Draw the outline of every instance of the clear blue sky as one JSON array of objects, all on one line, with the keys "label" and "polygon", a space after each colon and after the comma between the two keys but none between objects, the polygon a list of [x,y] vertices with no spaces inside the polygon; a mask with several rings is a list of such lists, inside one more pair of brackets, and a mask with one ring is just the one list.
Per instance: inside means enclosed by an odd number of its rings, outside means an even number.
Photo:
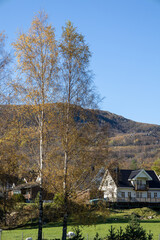
[{"label": "clear blue sky", "polygon": [[45,10],[49,17],[49,22],[52,23],[56,30],[57,38],[59,38],[61,33],[61,28],[67,20],[71,20],[73,23],[84,36],[93,54],[91,62],[91,68],[95,75],[94,80],[100,94],[105,98],[100,106],[100,109],[109,111],[123,116],[130,119],[141,122],[160,124],[160,0],[0,0],[0,31],[4,30],[8,36],[8,45],[16,39],[16,35],[19,30],[27,31],[30,26],[33,17],[38,11]]}]

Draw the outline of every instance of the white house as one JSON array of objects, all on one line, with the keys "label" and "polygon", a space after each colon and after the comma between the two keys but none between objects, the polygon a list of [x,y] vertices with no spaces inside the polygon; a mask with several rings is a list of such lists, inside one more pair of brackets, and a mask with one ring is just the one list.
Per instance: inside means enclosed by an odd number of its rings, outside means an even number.
[{"label": "white house", "polygon": [[117,169],[111,170],[107,169],[104,175],[100,185],[99,190],[103,191],[104,192],[104,196],[108,201],[115,202],[160,202],[160,182],[155,172],[151,170],[146,170],[142,169],[136,170],[124,170],[116,168]]}]

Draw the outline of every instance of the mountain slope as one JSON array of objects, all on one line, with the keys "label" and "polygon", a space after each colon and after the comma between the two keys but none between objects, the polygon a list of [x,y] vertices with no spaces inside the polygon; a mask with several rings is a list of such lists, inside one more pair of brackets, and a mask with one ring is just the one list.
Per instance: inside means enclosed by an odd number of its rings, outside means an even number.
[{"label": "mountain slope", "polygon": [[[106,136],[106,140],[108,137],[108,146],[105,147],[109,149],[109,154],[105,157],[110,161],[119,161],[120,165],[126,168],[137,168],[143,167],[147,169],[151,168],[152,164],[156,159],[160,158],[160,126],[152,124],[141,123],[130,120],[123,117],[106,111],[97,110],[93,113],[98,117],[98,122],[99,126],[108,126],[108,133],[105,132]],[[5,133],[9,125],[9,121],[13,121],[13,112],[19,108],[23,108],[22,106],[6,106],[2,105],[4,106],[0,106],[0,123],[1,121],[0,130],[1,136]],[[30,131],[29,128],[33,129],[35,126],[34,120],[30,118],[26,117],[29,110],[29,106],[25,111],[25,106],[20,117],[16,116],[14,120],[17,124],[22,120],[20,119],[25,119],[25,123],[23,124],[24,132]],[[88,117],[90,117],[91,110],[85,110]],[[10,127],[11,128],[15,126],[14,122]],[[54,109],[54,104],[51,108]]]},{"label": "mountain slope", "polygon": [[109,158],[113,160],[118,160],[123,166],[128,167],[134,168],[138,167],[151,168],[154,161],[160,157],[160,126],[152,124],[141,123],[130,120],[118,115],[105,111],[98,111],[99,120],[100,124],[108,124],[109,146]]}]

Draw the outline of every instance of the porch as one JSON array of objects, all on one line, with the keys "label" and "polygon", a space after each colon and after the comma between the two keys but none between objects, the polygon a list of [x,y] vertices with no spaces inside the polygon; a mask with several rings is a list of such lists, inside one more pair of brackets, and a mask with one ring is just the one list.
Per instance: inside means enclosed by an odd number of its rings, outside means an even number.
[{"label": "porch", "polygon": [[121,202],[141,202],[156,203],[160,203],[160,198],[149,198],[145,197],[141,198],[132,197],[122,198],[118,197],[117,200],[114,201]]}]

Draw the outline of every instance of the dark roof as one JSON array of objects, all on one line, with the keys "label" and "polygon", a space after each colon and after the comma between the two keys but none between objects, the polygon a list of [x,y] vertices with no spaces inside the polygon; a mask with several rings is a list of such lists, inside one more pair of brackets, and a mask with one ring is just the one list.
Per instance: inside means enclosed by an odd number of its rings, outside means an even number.
[{"label": "dark roof", "polygon": [[19,190],[24,189],[31,188],[39,186],[39,184],[35,182],[30,182],[28,183],[21,184],[19,185],[14,187],[13,190]]},{"label": "dark roof", "polygon": [[98,172],[94,178],[92,179],[91,184],[95,184],[93,185],[97,186],[97,189],[99,187],[102,180],[105,172],[105,168],[103,166]]},{"label": "dark roof", "polygon": [[121,187],[133,187],[130,181],[128,181],[130,175],[132,171],[133,170],[119,170],[118,173],[118,186]]},{"label": "dark roof", "polygon": [[131,171],[131,173],[129,177],[129,179],[132,179],[141,172],[142,169],[137,170]]},{"label": "dark roof", "polygon": [[150,170],[146,171],[151,177],[153,181],[149,181],[149,187],[152,188],[160,188],[160,182],[157,176],[154,171]]},{"label": "dark roof", "polygon": [[[114,172],[114,178],[113,175],[113,174],[111,174],[115,181],[116,184],[120,187],[133,187],[133,186],[130,181],[127,180],[130,179],[131,179],[135,177],[142,169],[136,170],[127,170],[121,169],[117,171],[115,168]],[[145,170],[147,173],[152,179],[151,181],[148,181],[149,185],[149,188],[160,188],[160,182],[157,176],[153,170]],[[116,177],[116,175],[117,175],[119,176]],[[116,180],[117,177],[117,181]]]}]

